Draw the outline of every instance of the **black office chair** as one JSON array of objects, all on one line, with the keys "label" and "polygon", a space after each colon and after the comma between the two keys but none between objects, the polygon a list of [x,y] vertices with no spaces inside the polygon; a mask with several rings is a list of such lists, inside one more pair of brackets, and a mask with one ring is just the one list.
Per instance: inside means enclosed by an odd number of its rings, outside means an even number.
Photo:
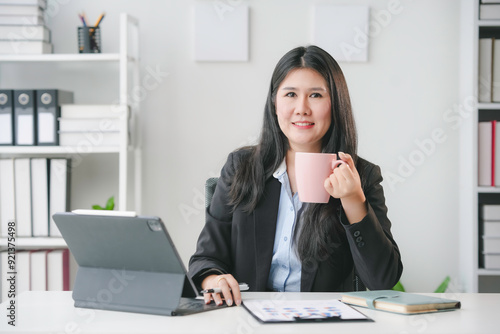
[{"label": "black office chair", "polygon": [[358,275],[355,267],[354,266],[353,273],[353,290],[356,291],[366,291],[367,289],[363,282],[361,280]]},{"label": "black office chair", "polygon": [[208,179],[207,178],[205,185],[205,208],[208,208],[209,204],[210,205],[213,195],[214,194],[218,179],[218,177],[213,177]]},{"label": "black office chair", "polygon": [[[205,185],[205,209],[206,207],[207,209],[211,202],[217,184],[218,178],[219,177],[213,177],[208,179],[207,178]],[[366,287],[357,274],[355,267],[352,275],[349,275],[349,277],[352,277],[352,282],[353,290],[356,291],[366,291],[367,289]]]}]

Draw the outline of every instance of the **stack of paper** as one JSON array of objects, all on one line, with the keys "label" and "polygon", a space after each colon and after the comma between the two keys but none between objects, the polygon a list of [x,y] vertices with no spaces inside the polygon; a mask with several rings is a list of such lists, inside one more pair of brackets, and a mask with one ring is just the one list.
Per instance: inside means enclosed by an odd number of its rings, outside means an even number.
[{"label": "stack of paper", "polygon": [[52,53],[53,49],[50,30],[45,25],[44,15],[47,4],[47,0],[0,0],[0,54],[37,54]]},{"label": "stack of paper", "polygon": [[59,137],[61,146],[83,146],[88,147],[115,146],[119,146],[120,142],[120,120],[126,116],[120,105],[86,105],[69,104],[61,106],[61,117],[59,120]]},{"label": "stack of paper", "polygon": [[500,5],[499,0],[481,0],[481,2],[479,10],[479,19],[482,20],[496,20],[500,19]]},{"label": "stack of paper", "polygon": [[487,204],[489,205],[483,205],[482,209],[483,209],[482,215],[483,221],[483,244],[484,266],[485,269],[500,269],[500,205]]},{"label": "stack of paper", "polygon": [[319,321],[349,321],[358,320],[373,321],[360,312],[349,306],[337,300],[273,300],[269,299],[267,300],[245,300],[242,305],[259,321],[265,323],[294,322]]}]

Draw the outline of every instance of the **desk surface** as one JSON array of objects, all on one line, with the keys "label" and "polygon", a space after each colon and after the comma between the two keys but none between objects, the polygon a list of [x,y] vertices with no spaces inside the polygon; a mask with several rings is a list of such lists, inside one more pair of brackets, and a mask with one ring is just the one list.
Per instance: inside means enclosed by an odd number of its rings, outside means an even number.
[{"label": "desk surface", "polygon": [[[181,317],[172,317],[75,308],[71,296],[71,292],[23,292],[16,303],[16,328],[7,324],[6,310],[7,302],[1,303],[0,332],[19,333],[213,333],[221,334],[228,333],[256,334],[261,333],[391,333],[498,333],[500,326],[500,294],[429,294],[462,301],[462,309],[455,311],[408,316],[361,308],[356,308],[371,318],[376,322],[316,323],[286,324],[260,324],[242,307],[232,307]],[[247,292],[242,294],[244,299],[326,299],[339,298],[341,294],[333,293],[265,293]]]}]

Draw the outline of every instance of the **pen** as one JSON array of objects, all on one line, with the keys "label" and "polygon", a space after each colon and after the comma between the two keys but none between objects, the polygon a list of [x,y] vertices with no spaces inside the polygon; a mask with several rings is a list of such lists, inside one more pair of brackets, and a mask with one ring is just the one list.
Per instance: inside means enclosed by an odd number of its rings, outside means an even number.
[{"label": "pen", "polygon": [[341,316],[337,315],[328,316],[318,315],[314,315],[314,314],[310,316],[298,317],[294,317],[294,321],[299,322],[335,322],[340,321],[342,320]]},{"label": "pen", "polygon": [[102,13],[98,19],[95,25],[93,26],[97,28],[104,17],[105,15],[105,13]]},{"label": "pen", "polygon": [[78,14],[78,15],[81,20],[84,27],[86,27],[86,22],[82,14]]},{"label": "pen", "polygon": [[[220,293],[222,292],[221,288],[214,288],[212,289],[206,289],[201,291],[200,293],[204,294],[207,293]],[[240,292],[241,291],[245,291],[249,289],[249,288],[248,284],[244,283],[239,283]]]},{"label": "pen", "polygon": [[86,28],[87,24],[86,22],[87,22],[85,13],[83,11],[81,15],[81,16],[83,24]]}]

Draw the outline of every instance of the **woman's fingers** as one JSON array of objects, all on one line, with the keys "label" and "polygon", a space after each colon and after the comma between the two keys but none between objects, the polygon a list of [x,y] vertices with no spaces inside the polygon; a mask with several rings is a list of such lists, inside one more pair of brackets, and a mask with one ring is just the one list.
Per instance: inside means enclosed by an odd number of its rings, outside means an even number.
[{"label": "woman's fingers", "polygon": [[355,191],[360,187],[359,177],[353,161],[351,156],[345,153],[339,152],[339,156],[345,163],[340,164],[325,181],[324,187],[332,197],[337,198],[342,198],[349,195]]},{"label": "woman's fingers", "polygon": [[210,293],[204,293],[204,298],[205,304],[210,304],[210,303],[212,299],[212,294]]},{"label": "woman's fingers", "polygon": [[233,302],[237,305],[241,305],[241,294],[238,281],[232,276],[226,278],[227,283],[231,291],[232,297],[232,299],[228,300],[225,296],[226,300],[226,304],[227,302],[230,307],[233,303]]},{"label": "woman's fingers", "polygon": [[350,166],[354,167],[354,162],[351,155],[348,154],[343,152],[339,152],[339,158],[343,161],[345,162]]},{"label": "woman's fingers", "polygon": [[222,291],[219,293],[205,293],[204,296],[205,303],[208,304],[212,299],[219,306],[223,304],[223,300],[225,300],[227,305],[230,306],[234,303],[237,305],[241,305],[241,295],[238,282],[233,276],[229,274],[223,275],[216,275],[210,276],[207,280],[206,284],[201,285],[206,289],[213,289],[218,288]]}]

